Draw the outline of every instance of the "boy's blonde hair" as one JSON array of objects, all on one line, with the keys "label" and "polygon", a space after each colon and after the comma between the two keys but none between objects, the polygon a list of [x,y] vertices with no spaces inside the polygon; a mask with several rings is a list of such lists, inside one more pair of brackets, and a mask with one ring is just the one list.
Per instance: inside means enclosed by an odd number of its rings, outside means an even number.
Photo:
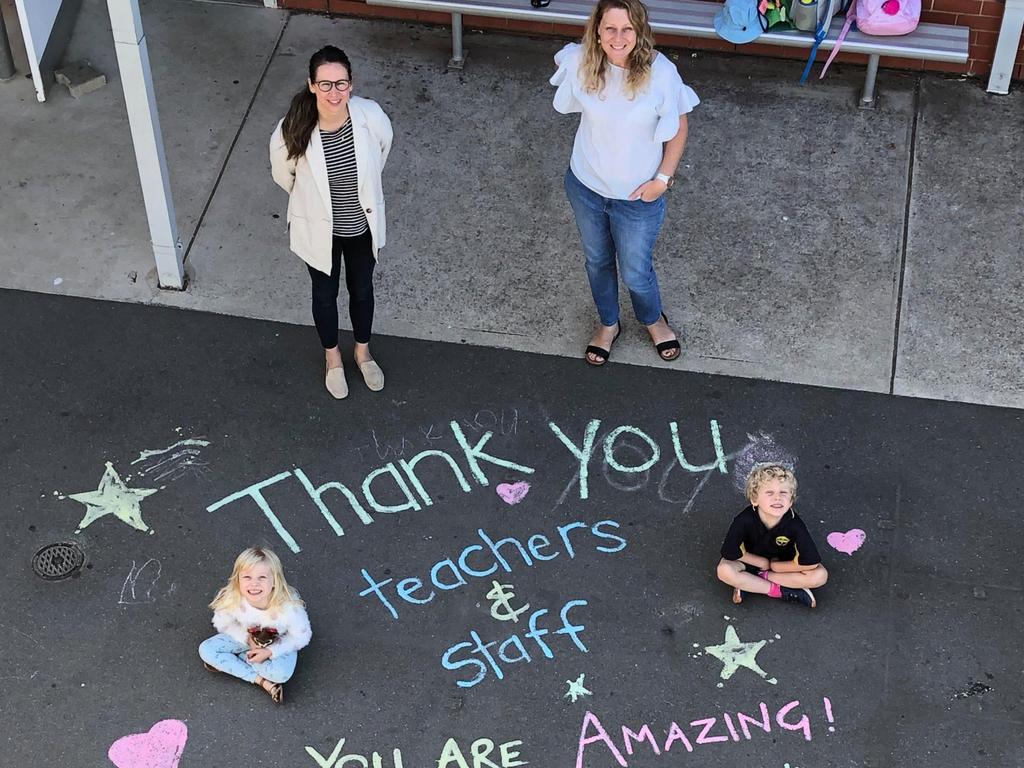
[{"label": "boy's blonde hair", "polygon": [[224,610],[235,610],[242,604],[243,598],[240,587],[240,577],[242,572],[262,563],[267,565],[274,579],[274,584],[267,608],[273,614],[292,604],[303,605],[298,592],[288,585],[283,572],[283,566],[278,556],[268,548],[251,547],[241,552],[236,559],[227,584],[219,590],[209,607],[215,611]]},{"label": "boy's blonde hair", "polygon": [[762,463],[754,466],[747,478],[745,490],[748,500],[753,504],[760,489],[766,482],[777,479],[787,483],[790,487],[792,501],[796,500],[798,483],[793,470],[780,464],[770,463]]}]

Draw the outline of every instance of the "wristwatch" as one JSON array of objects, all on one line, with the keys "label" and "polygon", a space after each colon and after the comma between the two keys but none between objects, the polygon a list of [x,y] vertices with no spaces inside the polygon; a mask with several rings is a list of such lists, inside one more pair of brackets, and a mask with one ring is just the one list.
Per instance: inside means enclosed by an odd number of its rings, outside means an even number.
[{"label": "wristwatch", "polygon": [[657,173],[654,178],[664,183],[668,189],[671,189],[674,183],[674,178],[666,174],[661,173]]}]

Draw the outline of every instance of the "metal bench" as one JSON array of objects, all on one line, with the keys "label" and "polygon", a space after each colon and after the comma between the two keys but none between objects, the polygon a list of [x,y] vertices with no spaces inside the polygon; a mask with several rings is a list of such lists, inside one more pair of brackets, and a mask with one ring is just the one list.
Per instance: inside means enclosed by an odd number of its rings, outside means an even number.
[{"label": "metal bench", "polygon": [[[922,23],[912,34],[898,37],[868,36],[852,28],[842,46],[842,52],[865,54],[869,56],[863,89],[859,103],[862,108],[872,108],[875,103],[875,82],[880,56],[962,63],[968,61],[969,27]],[[552,0],[547,8],[533,8],[528,0],[366,0],[368,4],[449,13],[452,19],[452,57],[448,64],[451,69],[462,69],[465,58],[462,37],[462,14],[500,18],[568,24],[582,26],[590,16],[595,0]],[[715,39],[713,20],[720,7],[719,3],[700,0],[645,0],[654,32]],[[813,34],[794,30],[762,33],[756,43],[809,49],[813,43]],[[833,49],[844,19],[836,18],[820,47],[823,51]]]}]

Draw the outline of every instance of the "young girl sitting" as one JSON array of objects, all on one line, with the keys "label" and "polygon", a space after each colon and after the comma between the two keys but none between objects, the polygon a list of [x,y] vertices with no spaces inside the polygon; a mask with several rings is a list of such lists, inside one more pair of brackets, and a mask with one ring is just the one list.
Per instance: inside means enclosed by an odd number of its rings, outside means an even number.
[{"label": "young girl sitting", "polygon": [[209,606],[214,612],[212,623],[219,633],[200,644],[199,653],[208,671],[220,671],[260,686],[278,703],[282,703],[284,696],[283,684],[293,675],[297,659],[297,652],[311,641],[311,629],[304,605],[297,592],[286,583],[281,562],[274,552],[265,548],[248,548],[237,557],[228,583],[221,588]]}]

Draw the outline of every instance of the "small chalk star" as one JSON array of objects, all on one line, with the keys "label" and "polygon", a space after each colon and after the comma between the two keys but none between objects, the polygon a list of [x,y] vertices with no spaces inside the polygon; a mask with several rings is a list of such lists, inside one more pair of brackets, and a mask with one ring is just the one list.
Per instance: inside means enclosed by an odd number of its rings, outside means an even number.
[{"label": "small chalk star", "polygon": [[580,696],[587,696],[592,695],[592,692],[585,688],[583,682],[586,674],[582,674],[574,681],[566,680],[569,687],[567,692],[564,697],[568,698],[571,697],[571,702],[575,703]]}]

